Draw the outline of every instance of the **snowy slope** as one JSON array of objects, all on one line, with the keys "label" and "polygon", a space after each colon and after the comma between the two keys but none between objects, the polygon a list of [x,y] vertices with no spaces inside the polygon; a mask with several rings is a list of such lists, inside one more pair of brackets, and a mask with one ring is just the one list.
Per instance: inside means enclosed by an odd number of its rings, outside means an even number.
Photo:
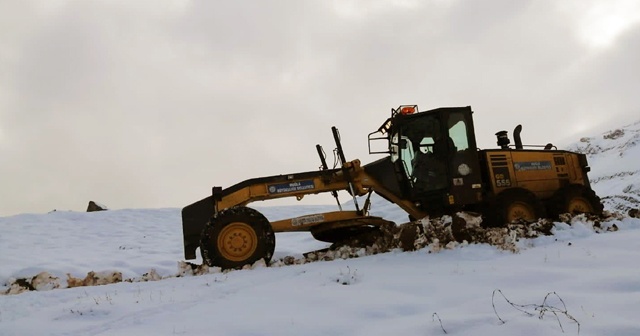
[{"label": "snowy slope", "polygon": [[[393,252],[360,258],[220,273],[216,270],[201,276],[174,277],[179,273],[178,263],[183,260],[180,209],[127,210],[84,213],[59,211],[46,214],[29,214],[0,218],[0,292],[13,278],[30,277],[42,271],[48,271],[60,279],[61,289],[0,296],[0,335],[361,335],[386,335],[398,333],[406,335],[578,335],[640,335],[640,270],[636,255],[640,248],[640,219],[619,215],[599,225],[605,228],[619,228],[615,233],[593,229],[594,223],[578,218],[572,224],[556,223],[553,236],[519,240],[520,253],[506,252],[489,245],[465,245],[439,251],[430,247],[414,252]],[[637,143],[640,122],[616,132],[581,140],[572,149],[589,153],[593,186],[611,209],[624,209],[637,204],[640,181]],[[166,278],[161,281],[122,283],[103,286],[66,288],[66,274],[81,278],[90,271],[120,271],[125,279],[138,280],[153,269]],[[276,259],[326,247],[306,233],[277,234]],[[278,207],[257,207],[271,220],[333,210],[336,206],[282,206]],[[372,213],[402,223],[408,217],[396,206],[375,198]]]},{"label": "snowy slope", "polygon": [[567,149],[587,154],[592,171],[589,175],[593,188],[602,198],[606,208],[626,211],[631,208],[640,208],[640,121],[617,129],[610,130],[598,136],[584,137]]},{"label": "snowy slope", "polygon": [[[25,293],[0,297],[0,335],[386,335],[399,332],[408,335],[462,335],[550,335],[577,334],[578,326],[569,316],[578,321],[581,335],[639,335],[640,331],[638,320],[640,291],[636,251],[640,250],[640,219],[625,219],[609,221],[606,226],[616,225],[620,231],[596,234],[587,222],[577,222],[573,226],[557,223],[556,235],[520,241],[521,253],[515,254],[486,245],[471,245],[433,253],[428,248],[414,252],[394,252],[354,259],[219,273],[151,282],[139,282]],[[178,210],[120,210],[92,213],[57,213],[1,218],[2,239],[0,250],[3,278],[47,270],[59,276],[66,271],[80,276],[90,270],[121,270],[128,276],[138,276],[154,267],[163,275],[175,274],[181,255]],[[558,293],[549,297],[548,306],[567,311],[556,318],[549,310],[542,320],[515,310],[498,292],[492,302],[492,295],[497,288],[514,304],[541,304],[549,291]],[[309,237],[299,234],[278,234],[278,255],[303,252],[318,246]],[[532,305],[527,311],[538,314]],[[301,208],[301,213],[314,209]]]},{"label": "snowy slope", "polygon": [[[31,214],[0,218],[0,284],[6,283],[9,278],[31,277],[42,271],[47,271],[61,278],[65,278],[66,273],[79,277],[92,270],[96,271],[113,269],[122,272],[124,278],[138,277],[154,268],[162,277],[177,273],[177,261],[184,259],[183,253],[180,209],[148,209],[146,210],[119,210],[85,213],[56,211],[43,215]],[[287,233],[277,243],[276,258],[288,255],[298,256],[305,252],[326,247],[326,243],[316,241],[307,233]],[[269,218],[283,218],[294,210],[287,207],[259,208]],[[297,210],[298,214],[306,210],[317,212],[326,207],[320,206]]]}]

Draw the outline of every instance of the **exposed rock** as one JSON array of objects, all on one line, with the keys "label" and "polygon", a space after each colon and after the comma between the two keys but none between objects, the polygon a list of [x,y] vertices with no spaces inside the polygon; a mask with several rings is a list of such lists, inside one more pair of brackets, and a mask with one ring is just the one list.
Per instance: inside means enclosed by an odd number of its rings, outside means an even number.
[{"label": "exposed rock", "polygon": [[157,281],[162,279],[162,276],[159,275],[155,269],[151,269],[148,273],[144,273],[141,278],[140,281],[146,282],[147,281]]},{"label": "exposed rock", "polygon": [[89,202],[89,203],[86,211],[88,212],[101,211],[108,210],[105,206],[97,204],[96,202],[92,201]]},{"label": "exposed rock", "polygon": [[8,281],[9,289],[4,293],[9,295],[13,294],[17,294],[28,291],[42,291],[55,289],[60,287],[59,278],[56,277],[47,272],[41,272],[36,275],[30,278],[24,278],[12,279]]},{"label": "exposed rock", "polygon": [[[24,283],[20,283],[16,282],[12,282],[9,289],[5,292],[2,294],[9,295],[13,295],[22,293],[28,291],[33,290],[34,289],[29,289],[30,285],[31,284]],[[28,287],[23,286],[23,285],[27,285]],[[21,280],[25,280],[23,279],[18,279]]]},{"label": "exposed rock", "polygon": [[67,274],[67,287],[69,288],[85,286],[92,286],[103,285],[121,282],[123,281],[122,277],[122,273],[118,271],[105,271],[99,272],[89,271],[84,279],[72,277],[70,274]]},{"label": "exposed rock", "polygon": [[11,278],[13,279],[9,279],[8,284],[10,288],[6,292],[5,294],[18,294],[27,291],[31,291],[35,290],[31,284],[31,278],[17,278],[19,279]]},{"label": "exposed rock", "polygon": [[85,286],[82,278],[76,278],[67,273],[67,288],[71,288]]},{"label": "exposed rock", "polygon": [[92,271],[88,273],[87,278],[92,277],[92,281],[89,281],[89,285],[93,286],[98,285],[102,285],[114,283],[122,282],[122,273],[118,271],[108,271],[96,272],[98,273]]},{"label": "exposed rock", "polygon": [[55,289],[60,287],[59,278],[54,276],[47,272],[41,272],[33,277],[31,281],[31,285],[35,290],[40,291],[50,290]]},{"label": "exposed rock", "polygon": [[603,136],[604,139],[617,139],[621,137],[625,134],[624,130],[620,129],[616,129],[616,130],[610,132],[604,135]]},{"label": "exposed rock", "polygon": [[178,261],[178,272],[177,276],[181,277],[186,276],[201,275],[206,274],[211,272],[209,266],[205,264],[200,265],[189,262],[183,261]]}]

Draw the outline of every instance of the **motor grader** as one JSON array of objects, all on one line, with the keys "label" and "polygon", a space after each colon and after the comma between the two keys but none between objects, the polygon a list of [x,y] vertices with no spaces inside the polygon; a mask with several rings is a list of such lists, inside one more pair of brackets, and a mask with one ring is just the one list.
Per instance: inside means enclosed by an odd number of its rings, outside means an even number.
[{"label": "motor grader", "polygon": [[[330,169],[321,145],[316,146],[321,162],[320,170],[248,179],[227,188],[213,187],[211,195],[182,209],[184,252],[186,259],[195,259],[198,246],[205,264],[225,269],[238,268],[262,259],[269,263],[275,248],[275,232],[309,231],[317,240],[335,243],[394,223],[383,218],[369,215],[371,193],[375,193],[406,211],[410,220],[455,213],[459,211],[471,211],[482,215],[484,225],[501,226],[516,220],[533,221],[547,216],[554,217],[562,213],[602,213],[603,206],[590,186],[587,174],[590,169],[585,155],[556,149],[553,145],[539,146],[523,146],[520,135],[522,128],[519,124],[513,132],[515,145],[511,145],[506,131],[496,132],[498,149],[477,149],[471,107],[448,107],[419,112],[417,105],[403,105],[391,111],[391,116],[375,131],[368,135],[369,154],[385,154],[383,158],[364,165],[358,160],[346,161],[337,127],[332,127],[335,144],[336,164]],[[247,206],[250,202],[289,197],[301,198],[308,194],[330,193],[337,199],[337,191],[346,190],[353,198],[355,210],[343,210],[338,200],[338,211],[313,214],[271,222],[258,211]],[[367,195],[363,207],[359,206],[357,197]]]}]

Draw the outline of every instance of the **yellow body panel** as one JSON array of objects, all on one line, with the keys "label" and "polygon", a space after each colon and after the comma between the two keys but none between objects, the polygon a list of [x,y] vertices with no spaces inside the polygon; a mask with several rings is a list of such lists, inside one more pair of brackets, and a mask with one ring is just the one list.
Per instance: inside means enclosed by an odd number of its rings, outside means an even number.
[{"label": "yellow body panel", "polygon": [[[285,192],[273,193],[269,191],[270,183],[264,182],[255,183],[239,189],[221,199],[217,204],[219,210],[241,205],[244,206],[251,202],[287,197],[297,197],[301,199],[305,195],[321,193],[340,190],[349,190],[348,186],[349,178],[352,180],[353,191],[356,196],[363,196],[374,190],[393,202],[415,218],[421,218],[427,215],[424,211],[420,210],[413,202],[400,198],[384,188],[378,181],[368,175],[361,166],[359,160],[354,160],[344,164],[350,176],[346,179],[342,170],[335,173],[322,176],[318,176],[306,178],[301,178],[293,174],[288,182],[295,183],[298,181],[304,181],[313,185],[313,188],[302,190],[293,190]],[[283,221],[279,221],[274,227],[274,232],[283,232],[279,228],[286,228],[290,231],[308,231],[310,225],[305,225],[295,228],[290,224],[291,218]],[[331,222],[334,215],[331,215],[326,222]],[[348,213],[340,215],[349,217]],[[340,218],[341,220],[350,218]]]},{"label": "yellow body panel", "polygon": [[542,200],[551,197],[555,191],[567,184],[585,184],[584,176],[579,165],[579,161],[575,153],[561,151],[539,150],[497,150],[485,152],[486,160],[493,194],[497,194],[507,189],[517,187],[529,190]]}]

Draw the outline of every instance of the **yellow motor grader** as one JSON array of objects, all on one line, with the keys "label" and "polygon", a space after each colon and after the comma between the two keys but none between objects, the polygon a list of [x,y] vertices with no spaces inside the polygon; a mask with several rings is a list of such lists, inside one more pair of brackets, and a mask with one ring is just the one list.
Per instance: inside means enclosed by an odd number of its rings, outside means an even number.
[{"label": "yellow motor grader", "polygon": [[[548,216],[555,217],[562,213],[602,213],[604,207],[590,186],[587,174],[590,169],[585,155],[556,149],[553,145],[539,146],[523,146],[520,135],[522,128],[519,124],[513,132],[514,142],[512,147],[506,131],[496,132],[498,149],[477,149],[471,107],[447,107],[419,112],[417,105],[403,105],[391,111],[391,116],[375,131],[368,135],[370,154],[385,154],[383,158],[364,165],[358,160],[347,161],[342,148],[338,128],[332,127],[339,167],[330,169],[321,146],[316,146],[322,164],[320,170],[249,179],[227,188],[213,187],[211,196],[182,208],[184,251],[185,259],[195,259],[198,246],[205,264],[225,269],[238,268],[262,259],[269,263],[275,248],[275,232],[309,231],[317,240],[336,243],[393,223],[383,218],[369,215],[371,193],[375,193],[406,211],[411,220],[466,211],[482,214],[484,226],[501,226],[518,219],[532,221]],[[247,207],[250,202],[287,197],[301,198],[308,194],[331,193],[337,200],[337,191],[346,190],[353,198],[355,210],[342,210],[338,200],[339,210],[271,222],[257,210]],[[384,140],[386,150],[372,150],[372,143]],[[357,201],[357,197],[369,195],[361,208]]]}]

